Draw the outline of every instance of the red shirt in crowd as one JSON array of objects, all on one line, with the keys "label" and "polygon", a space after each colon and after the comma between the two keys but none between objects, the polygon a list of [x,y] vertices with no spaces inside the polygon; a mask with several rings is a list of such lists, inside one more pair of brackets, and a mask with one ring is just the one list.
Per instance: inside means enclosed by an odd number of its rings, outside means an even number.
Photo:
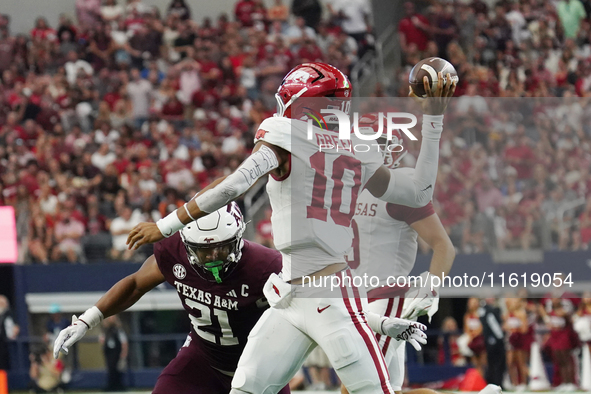
[{"label": "red shirt in crowd", "polygon": [[420,51],[424,51],[426,49],[429,38],[428,34],[423,30],[417,27],[413,21],[413,20],[417,20],[421,23],[425,25],[429,25],[428,19],[424,16],[420,14],[416,14],[404,18],[400,21],[398,29],[400,33],[404,35],[407,45],[415,43]]},{"label": "red shirt in crowd", "polygon": [[526,179],[532,177],[532,169],[535,162],[535,155],[533,151],[529,146],[525,145],[517,145],[519,146],[510,147],[506,148],[505,153],[505,158],[508,163],[516,169],[518,179]]}]

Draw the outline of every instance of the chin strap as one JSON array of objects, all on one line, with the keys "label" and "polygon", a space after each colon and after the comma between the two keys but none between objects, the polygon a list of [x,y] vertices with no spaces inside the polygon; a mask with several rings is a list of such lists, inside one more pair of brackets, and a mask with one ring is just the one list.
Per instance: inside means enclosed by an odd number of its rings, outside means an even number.
[{"label": "chin strap", "polygon": [[204,267],[215,277],[216,283],[221,283],[222,281],[221,277],[220,276],[220,271],[222,271],[223,267],[223,262],[221,261],[216,261],[212,262],[204,263]]}]

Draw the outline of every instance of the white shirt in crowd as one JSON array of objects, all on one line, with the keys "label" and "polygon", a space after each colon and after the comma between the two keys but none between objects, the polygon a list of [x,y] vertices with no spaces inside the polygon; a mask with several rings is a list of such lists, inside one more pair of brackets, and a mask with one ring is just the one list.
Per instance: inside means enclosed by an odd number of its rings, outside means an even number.
[{"label": "white shirt in crowd", "polygon": [[123,230],[127,231],[120,235],[113,235],[112,238],[113,248],[118,251],[122,251],[127,249],[126,241],[128,236],[128,232],[132,230],[136,225],[143,221],[142,215],[138,210],[134,210],[129,220],[125,220],[124,218],[120,217],[113,219],[111,223],[110,228],[111,234]]},{"label": "white shirt in crowd", "polygon": [[100,153],[98,151],[91,155],[91,163],[96,167],[102,171],[104,171],[107,166],[112,163],[116,160],[116,154],[112,152],[108,152],[108,153],[104,155]]},{"label": "white shirt in crowd", "polygon": [[84,71],[87,75],[93,75],[93,69],[91,65],[87,62],[83,60],[78,60],[75,62],[70,61],[65,63],[65,67],[66,75],[67,80],[70,85],[74,85],[78,74],[80,70]]},{"label": "white shirt in crowd", "polygon": [[148,117],[149,113],[150,101],[150,97],[152,90],[152,84],[148,81],[144,79],[141,79],[137,81],[131,81],[127,87],[127,91],[131,99],[133,108],[133,116],[136,118]]}]

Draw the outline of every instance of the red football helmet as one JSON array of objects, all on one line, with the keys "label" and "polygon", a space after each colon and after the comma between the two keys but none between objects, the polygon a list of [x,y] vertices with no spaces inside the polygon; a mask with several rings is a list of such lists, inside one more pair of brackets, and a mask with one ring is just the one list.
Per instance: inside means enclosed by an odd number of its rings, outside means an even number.
[{"label": "red football helmet", "polygon": [[[299,97],[327,98],[320,103],[314,102],[315,111],[325,108],[341,109],[343,112],[348,113],[350,105],[350,100],[352,88],[348,79],[345,74],[335,67],[326,63],[318,62],[304,63],[293,68],[284,78],[275,96],[277,101],[277,116],[299,119],[304,115],[305,110],[297,111],[301,113],[292,113],[292,105]],[[343,102],[347,103],[348,105],[343,106]]]},{"label": "red football helmet", "polygon": [[[402,133],[397,129],[392,130],[392,140],[387,140],[387,121],[384,115],[383,121],[382,136],[375,141],[380,145],[380,150],[384,158],[384,165],[389,168],[397,168],[400,164],[400,162],[404,156],[408,153],[403,144]],[[378,113],[370,113],[362,116],[358,123],[359,125],[359,133],[366,135],[374,135],[378,133],[380,124],[379,125],[380,118]]]}]

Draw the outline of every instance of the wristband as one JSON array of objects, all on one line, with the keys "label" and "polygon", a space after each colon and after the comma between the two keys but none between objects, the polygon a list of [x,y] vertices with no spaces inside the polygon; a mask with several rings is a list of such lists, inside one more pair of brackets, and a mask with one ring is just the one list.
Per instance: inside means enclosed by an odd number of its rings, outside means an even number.
[{"label": "wristband", "polygon": [[376,313],[367,311],[364,311],[368,325],[374,332],[380,334],[380,335],[384,335],[382,324],[387,318]]},{"label": "wristband", "polygon": [[157,221],[156,224],[158,228],[164,237],[168,238],[181,229],[185,226],[180,220],[177,214],[177,210],[176,210],[169,214],[165,217]]},{"label": "wristband", "polygon": [[102,321],[104,317],[101,311],[95,306],[93,306],[83,313],[78,319],[87,325],[89,329],[92,329]]},{"label": "wristband", "polygon": [[422,128],[421,133],[424,138],[434,140],[439,140],[443,129],[443,121],[444,115],[423,115]]}]

